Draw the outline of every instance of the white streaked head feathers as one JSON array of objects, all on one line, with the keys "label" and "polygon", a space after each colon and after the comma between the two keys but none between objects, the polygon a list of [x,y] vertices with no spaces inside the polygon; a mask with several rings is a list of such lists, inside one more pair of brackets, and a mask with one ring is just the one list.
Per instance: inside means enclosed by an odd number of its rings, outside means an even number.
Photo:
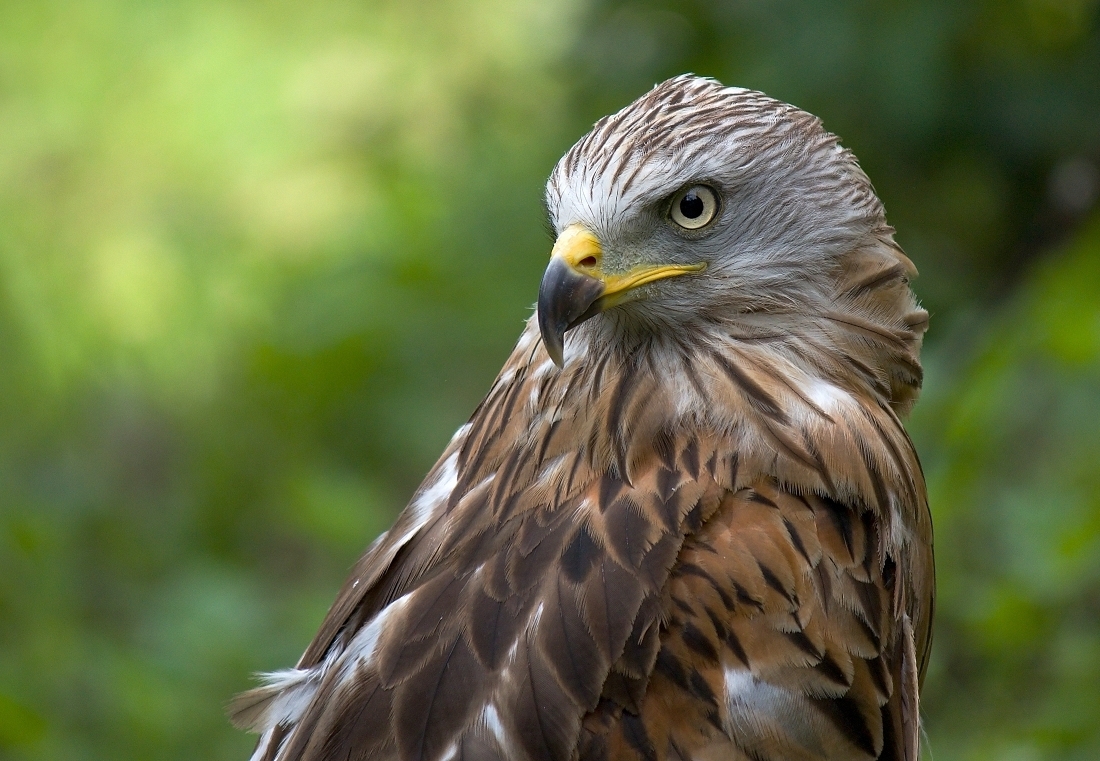
[{"label": "white streaked head feathers", "polygon": [[[573,224],[587,228],[600,243],[602,272],[617,274],[654,266],[705,264],[701,273],[649,282],[622,302],[569,331],[564,344],[564,364],[613,351],[631,354],[642,345],[651,356],[666,350],[687,353],[737,340],[767,337],[779,358],[796,358],[807,375],[820,378],[831,357],[857,359],[845,365],[865,368],[872,381],[855,377],[854,386],[877,393],[888,386],[887,400],[903,413],[912,403],[920,384],[917,353],[928,320],[907,286],[916,270],[895,243],[881,203],[854,156],[813,115],[755,91],[725,86],[713,80],[686,75],[662,83],[617,113],[600,120],[556,165],[547,183],[547,207],[558,232]],[[712,222],[696,230],[681,229],[670,219],[669,208],[678,191],[695,184],[707,185],[716,193],[719,208]],[[827,387],[838,385],[832,380],[813,391],[825,408],[844,401]],[[859,339],[867,330],[885,336],[890,345]]]},{"label": "white streaked head feathers", "polygon": [[[688,312],[724,303],[740,311],[802,309],[809,298],[832,299],[825,281],[832,262],[875,231],[889,235],[880,201],[852,155],[811,114],[752,90],[724,86],[713,80],[686,75],[664,82],[619,112],[600,121],[557,164],[547,184],[547,206],[557,231],[576,223],[591,229],[603,244],[606,266],[628,268],[658,254],[664,262],[707,262],[708,270],[700,277],[664,282],[655,290],[675,295],[668,307]],[[713,186],[722,198],[719,217],[704,233],[678,236],[667,222],[667,202],[676,191],[695,182]]]}]

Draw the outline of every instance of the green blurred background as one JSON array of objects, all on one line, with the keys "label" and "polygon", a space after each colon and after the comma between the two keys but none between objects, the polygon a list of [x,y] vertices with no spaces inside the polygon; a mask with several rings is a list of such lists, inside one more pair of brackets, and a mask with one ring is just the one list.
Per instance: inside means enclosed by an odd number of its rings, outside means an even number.
[{"label": "green blurred background", "polygon": [[549,246],[540,189],[556,158],[600,116],[622,106],[666,76],[689,70],[770,93],[816,113],[861,157],[922,276],[915,286],[933,316],[925,350],[926,392],[910,423],[927,471],[937,530],[940,591],[934,655],[925,690],[928,746],[934,759],[1100,759],[1100,22],[1097,0],[805,0],[618,2],[614,0],[247,1],[0,1],[0,759],[245,759],[254,740],[229,728],[221,709],[254,671],[290,666],[307,643],[356,555],[391,520],[504,361],[532,305]]}]

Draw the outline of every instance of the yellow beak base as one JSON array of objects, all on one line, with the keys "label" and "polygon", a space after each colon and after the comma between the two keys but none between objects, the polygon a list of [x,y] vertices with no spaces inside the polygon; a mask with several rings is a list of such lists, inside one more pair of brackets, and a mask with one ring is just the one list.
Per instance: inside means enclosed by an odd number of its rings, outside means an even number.
[{"label": "yellow beak base", "polygon": [[658,280],[702,271],[707,264],[641,266],[624,273],[605,273],[602,267],[603,251],[595,235],[580,225],[571,225],[562,231],[556,242],[540,287],[538,303],[538,319],[544,345],[551,358],[559,367],[563,366],[564,335],[570,329],[601,312],[623,301],[627,293],[639,287]]}]

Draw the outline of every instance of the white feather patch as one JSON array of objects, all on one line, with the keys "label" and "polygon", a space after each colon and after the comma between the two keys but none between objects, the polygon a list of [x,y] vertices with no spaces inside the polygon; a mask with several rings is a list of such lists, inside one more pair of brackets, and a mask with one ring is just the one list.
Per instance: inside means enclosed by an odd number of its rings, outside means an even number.
[{"label": "white feather patch", "polygon": [[262,674],[261,679],[265,686],[278,690],[280,694],[272,701],[265,717],[266,729],[272,728],[279,723],[288,724],[297,721],[308,705],[323,675],[324,671],[322,667],[311,669],[288,669]]},{"label": "white feather patch", "polygon": [[791,692],[759,680],[748,671],[737,668],[725,668],[724,681],[727,722],[734,728],[743,723],[754,724],[766,717],[779,717],[791,713],[793,702],[798,699]]},{"label": "white feather patch", "polygon": [[497,710],[494,704],[488,702],[483,709],[480,716],[481,722],[489,732],[500,744],[502,748],[506,748],[506,736],[504,727]]},{"label": "white feather patch", "polygon": [[380,611],[356,634],[340,657],[340,667],[339,678],[341,682],[351,678],[359,665],[369,665],[374,657],[378,641],[391,617],[402,610],[419,590],[413,590],[395,600]]},{"label": "white feather patch", "polygon": [[[456,466],[458,454],[456,450],[441,465],[433,482],[421,490],[409,505],[410,524],[394,545],[399,548],[404,545],[434,517],[439,513],[457,484],[457,473]],[[460,428],[458,433],[466,433]]]},{"label": "white feather patch", "polygon": [[851,406],[854,402],[853,397],[846,391],[832,384],[814,377],[803,388],[803,392],[809,400],[826,414],[833,412],[843,406]]}]

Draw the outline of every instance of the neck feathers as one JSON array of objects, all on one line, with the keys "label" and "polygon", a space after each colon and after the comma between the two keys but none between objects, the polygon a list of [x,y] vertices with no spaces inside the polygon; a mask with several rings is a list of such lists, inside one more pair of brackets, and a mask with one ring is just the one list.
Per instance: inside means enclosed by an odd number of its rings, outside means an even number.
[{"label": "neck feathers", "polygon": [[[883,526],[881,556],[905,558],[916,567],[912,579],[930,568],[930,523],[924,482],[917,456],[900,420],[920,389],[918,349],[926,317],[910,296],[906,279],[912,268],[895,248],[870,254],[838,287],[845,289],[833,310],[804,321],[774,324],[762,318],[693,332],[651,334],[650,340],[608,346],[584,325],[568,334],[564,368],[559,370],[544,352],[533,318],[491,390],[454,446],[461,477],[453,492],[460,495],[483,483],[486,503],[500,521],[527,504],[566,504],[595,482],[634,481],[666,472],[658,464],[682,449],[683,475],[733,491],[768,480],[796,494],[817,493],[874,514]],[[894,604],[905,606],[905,590]],[[508,496],[523,493],[519,502]]]},{"label": "neck feathers", "polygon": [[[752,313],[669,331],[609,334],[604,315],[570,332],[565,345],[565,368],[559,371],[543,350],[533,318],[486,400],[472,418],[468,447],[490,462],[513,456],[524,480],[561,492],[584,480],[584,473],[611,472],[627,480],[659,447],[661,441],[686,430],[717,441],[725,459],[738,458],[742,478],[770,476],[795,488],[866,506],[886,517],[905,513],[904,525],[924,513],[924,487],[917,458],[900,421],[915,400],[921,385],[919,350],[928,315],[916,305],[908,284],[912,266],[886,233],[872,245],[852,251],[838,266],[834,292],[821,310],[804,309],[789,314]],[[496,450],[498,442],[522,443],[523,454]]]}]

